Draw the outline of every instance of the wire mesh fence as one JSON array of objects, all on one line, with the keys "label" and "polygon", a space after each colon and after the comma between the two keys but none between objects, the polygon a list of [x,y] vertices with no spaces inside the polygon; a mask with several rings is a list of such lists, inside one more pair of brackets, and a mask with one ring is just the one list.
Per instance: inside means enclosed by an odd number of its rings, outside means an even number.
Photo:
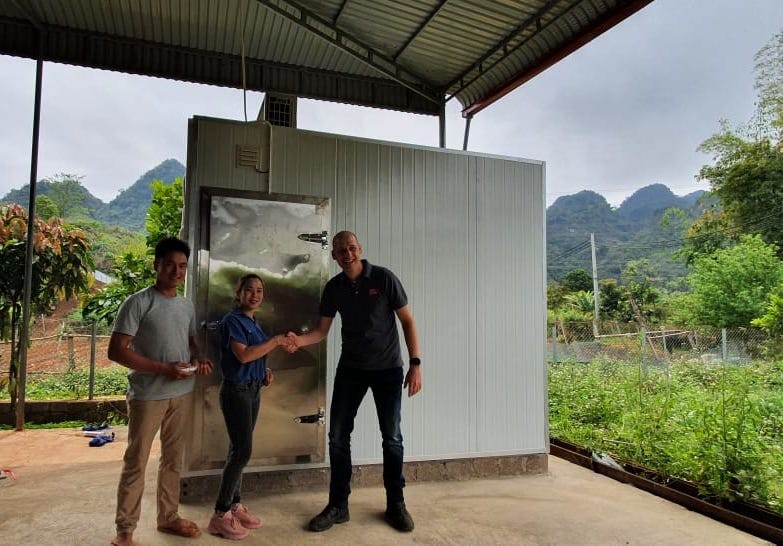
[{"label": "wire mesh fence", "polygon": [[699,361],[705,364],[726,363],[740,364],[763,358],[767,353],[771,340],[764,330],[755,328],[684,327],[669,325],[643,328],[631,323],[603,322],[596,325],[591,322],[557,322],[548,325],[547,358],[549,362],[588,362],[600,359],[619,361],[643,362],[652,365],[667,365],[673,362]]},{"label": "wire mesh fence", "polygon": [[550,323],[547,340],[548,364],[549,424],[552,437],[585,447],[597,454],[645,468],[661,476],[683,479],[696,485],[703,495],[719,502],[747,502],[783,513],[783,361],[780,356],[780,340],[769,337],[763,330],[751,328],[680,327],[669,325],[646,328],[620,323]]},{"label": "wire mesh fence", "polygon": [[[47,317],[36,317],[27,349],[26,374],[29,382],[48,377],[62,376],[71,372],[89,373],[89,385],[85,390],[91,399],[93,394],[95,370],[118,370],[127,371],[124,367],[109,360],[107,354],[110,334],[108,326],[95,323],[66,318],[62,319],[54,319]],[[10,359],[11,341],[0,341],[0,366],[4,370],[8,370]]]}]

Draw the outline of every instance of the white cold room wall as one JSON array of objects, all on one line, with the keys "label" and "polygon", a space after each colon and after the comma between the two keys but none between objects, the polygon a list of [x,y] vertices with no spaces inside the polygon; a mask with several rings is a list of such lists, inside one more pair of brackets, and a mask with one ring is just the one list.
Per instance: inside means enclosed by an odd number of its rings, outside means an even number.
[{"label": "white cold room wall", "polygon": [[[403,402],[403,431],[407,460],[546,452],[545,297],[544,166],[542,162],[396,144],[272,127],[269,187],[271,192],[331,198],[332,232],[347,229],[356,232],[364,248],[364,257],[395,272],[403,282],[419,329],[425,386],[421,394]],[[381,450],[374,409],[369,394],[361,409],[352,443],[355,463],[381,461]],[[329,338],[329,395],[340,346],[339,323],[336,319]],[[331,274],[339,272],[333,262]]]}]

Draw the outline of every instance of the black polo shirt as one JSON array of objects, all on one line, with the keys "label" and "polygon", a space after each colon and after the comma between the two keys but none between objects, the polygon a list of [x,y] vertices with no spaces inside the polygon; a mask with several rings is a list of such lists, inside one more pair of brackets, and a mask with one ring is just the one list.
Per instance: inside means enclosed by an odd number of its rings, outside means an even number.
[{"label": "black polo shirt", "polygon": [[338,365],[354,368],[376,370],[401,367],[402,363],[395,311],[407,305],[407,296],[398,278],[386,268],[371,265],[367,260],[362,260],[363,270],[357,281],[353,282],[342,272],[328,281],[323,291],[320,308],[320,315],[333,318],[340,312],[342,324],[342,350]]}]

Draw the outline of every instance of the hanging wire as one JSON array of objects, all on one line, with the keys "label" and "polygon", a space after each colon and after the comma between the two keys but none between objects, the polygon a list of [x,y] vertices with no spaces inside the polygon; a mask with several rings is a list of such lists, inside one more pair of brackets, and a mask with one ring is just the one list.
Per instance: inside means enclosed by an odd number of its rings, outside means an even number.
[{"label": "hanging wire", "polygon": [[244,115],[244,120],[246,124],[248,120],[247,117],[247,96],[246,73],[246,66],[245,59],[246,55],[245,48],[245,24],[242,28],[241,39],[241,60],[242,82],[243,95]]}]

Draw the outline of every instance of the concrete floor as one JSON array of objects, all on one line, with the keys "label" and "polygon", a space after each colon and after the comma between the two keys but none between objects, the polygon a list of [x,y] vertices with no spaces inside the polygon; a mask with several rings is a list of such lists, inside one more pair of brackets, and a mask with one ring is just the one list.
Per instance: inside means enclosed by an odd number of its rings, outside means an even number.
[{"label": "concrete floor", "polygon": [[[549,457],[549,474],[493,479],[411,484],[406,489],[406,500],[417,526],[412,534],[399,534],[383,522],[384,495],[381,487],[356,488],[351,499],[351,521],[318,534],[305,531],[306,522],[323,507],[327,496],[324,490],[275,495],[254,494],[243,499],[247,506],[266,520],[265,527],[253,532],[243,544],[296,545],[302,544],[357,545],[369,544],[498,545],[739,545],[769,543],[688,510],[555,457]],[[0,431],[0,468],[13,470],[17,479],[0,479],[0,545],[106,545],[112,537],[116,487],[124,447],[125,429],[117,429],[117,442],[98,448],[88,448],[88,440],[75,430],[52,429],[20,432]],[[155,529],[155,479],[158,458],[154,452],[148,470],[141,520],[135,536],[140,545],[222,545],[228,542],[205,533],[198,539],[185,539],[158,533]],[[211,503],[181,505],[181,515],[195,520],[204,530],[211,512]]]}]

